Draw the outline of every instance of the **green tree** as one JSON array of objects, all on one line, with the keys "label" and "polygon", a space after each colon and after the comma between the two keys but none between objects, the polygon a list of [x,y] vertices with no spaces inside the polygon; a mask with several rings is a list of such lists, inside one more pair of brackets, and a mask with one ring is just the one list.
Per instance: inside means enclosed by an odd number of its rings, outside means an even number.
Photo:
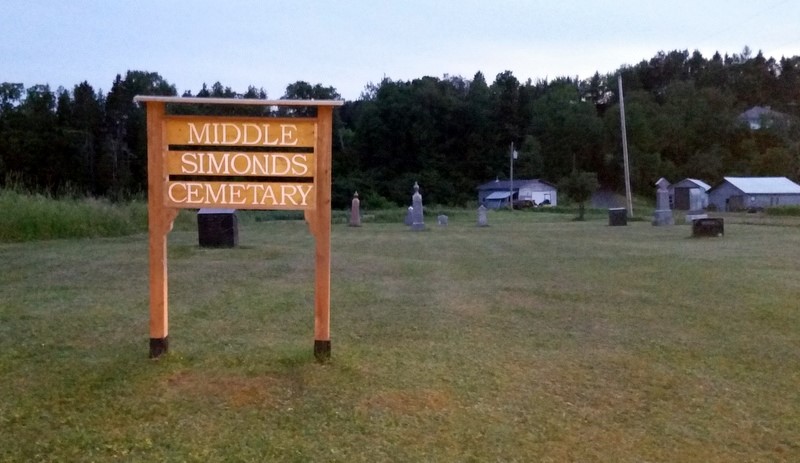
[{"label": "green tree", "polygon": [[[294,83],[287,85],[285,92],[281,99],[294,100],[338,100],[342,98],[334,87],[330,86],[326,87],[319,83],[312,85],[305,81],[297,81]],[[316,114],[316,107],[303,108],[299,107],[280,107],[279,114],[284,116],[293,115],[303,117],[314,117]]]},{"label": "green tree", "polygon": [[577,220],[584,221],[585,209],[585,202],[591,199],[593,193],[599,188],[599,184],[596,173],[580,171],[575,170],[569,176],[562,178],[559,184],[559,191],[563,192],[570,199],[578,204],[579,209],[579,213]]},{"label": "green tree", "polygon": [[75,86],[71,93],[63,89],[59,90],[57,113],[61,135],[64,139],[65,149],[64,155],[69,161],[68,171],[70,184],[81,191],[87,193],[98,194],[97,186],[96,167],[98,155],[102,149],[102,142],[104,138],[103,111],[103,96],[96,93],[88,82],[84,82]]},{"label": "green tree", "polygon": [[16,151],[19,140],[18,129],[22,116],[19,109],[21,103],[24,90],[23,84],[19,83],[11,83],[5,82],[0,84],[0,185],[4,185],[10,171],[8,164]]},{"label": "green tree", "polygon": [[505,71],[497,75],[490,88],[491,102],[491,111],[494,139],[494,147],[502,153],[511,142],[519,143],[527,126],[520,102],[520,84],[511,71]]},{"label": "green tree", "polygon": [[461,172],[467,182],[474,186],[494,178],[500,168],[498,164],[500,160],[492,137],[490,89],[482,73],[477,71],[469,85],[464,100],[464,113],[462,121],[464,132],[464,152],[462,153]]},{"label": "green tree", "polygon": [[543,160],[541,145],[537,139],[531,135],[527,135],[522,145],[518,151],[518,158],[515,162],[515,174],[520,178],[541,178],[544,168],[544,158]]},{"label": "green tree", "polygon": [[545,94],[534,102],[530,132],[540,143],[543,160],[542,177],[552,180],[562,178],[574,170],[587,170],[596,171],[602,168],[602,123],[597,114],[595,106],[590,102],[581,100],[578,87],[575,82],[568,80],[551,83],[547,88]]},{"label": "green tree", "polygon": [[33,189],[40,189],[50,192],[56,192],[64,184],[66,167],[64,160],[62,139],[59,132],[57,116],[55,112],[57,98],[48,85],[34,85],[27,89],[25,98],[19,106],[19,117],[14,117],[8,131],[8,136],[3,155],[5,168],[9,171],[19,175],[27,186]]},{"label": "green tree", "polygon": [[773,147],[767,149],[756,161],[752,167],[752,174],[763,176],[794,176],[798,170],[798,158],[792,154],[789,149],[782,147]]},{"label": "green tree", "polygon": [[138,95],[176,96],[177,89],[156,72],[134,71],[128,70],[124,77],[117,75],[105,101],[105,138],[101,157],[98,162],[97,176],[100,190],[113,197],[123,197],[129,193],[146,190],[147,178],[146,122],[144,108],[134,102],[133,98]]},{"label": "green tree", "polygon": [[20,83],[12,83],[4,82],[0,84],[0,115],[9,112],[20,103],[24,90],[24,85]]}]

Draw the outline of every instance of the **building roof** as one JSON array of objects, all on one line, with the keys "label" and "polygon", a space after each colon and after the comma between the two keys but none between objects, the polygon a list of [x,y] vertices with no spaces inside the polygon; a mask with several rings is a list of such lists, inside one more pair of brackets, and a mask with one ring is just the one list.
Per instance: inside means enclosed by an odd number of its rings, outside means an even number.
[{"label": "building roof", "polygon": [[762,125],[762,121],[766,123],[766,126],[771,125],[771,121],[784,118],[787,116],[783,113],[773,110],[768,106],[763,107],[761,106],[754,106],[741,113],[739,116],[739,120],[743,121],[749,124],[752,129],[759,129]]},{"label": "building roof", "polygon": [[785,177],[724,177],[724,181],[729,183],[746,194],[800,194],[800,186]]},{"label": "building roof", "polygon": [[783,113],[778,112],[773,110],[768,106],[764,107],[760,106],[754,106],[741,113],[739,117],[742,119],[750,121],[759,121],[761,117],[766,116],[783,116]]},{"label": "building roof", "polygon": [[510,196],[510,192],[508,191],[495,191],[497,192],[493,192],[486,196],[485,200],[497,200],[506,199]]},{"label": "building roof", "polygon": [[[510,180],[500,180],[499,179],[483,184],[477,187],[478,190],[505,190],[507,191],[511,189],[512,185]],[[513,188],[518,189],[522,188],[532,183],[534,183],[547,186],[553,189],[556,189],[555,185],[545,181],[537,179],[515,179],[513,182]]]},{"label": "building roof", "polygon": [[711,186],[704,182],[700,180],[691,178],[686,178],[676,183],[672,185],[671,184],[671,188],[677,188],[675,187],[681,188],[690,187],[690,188],[694,187],[701,188],[705,191],[711,190]]}]

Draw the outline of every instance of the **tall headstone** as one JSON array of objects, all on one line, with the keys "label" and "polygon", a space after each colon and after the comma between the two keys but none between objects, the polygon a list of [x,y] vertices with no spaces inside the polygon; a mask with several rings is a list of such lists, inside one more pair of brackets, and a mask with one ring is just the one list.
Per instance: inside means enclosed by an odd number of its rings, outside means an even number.
[{"label": "tall headstone", "polygon": [[669,192],[667,188],[664,184],[659,184],[656,195],[656,209],[654,212],[652,223],[655,226],[674,225],[674,220],[672,210],[670,209],[669,198]]},{"label": "tall headstone", "polygon": [[361,225],[360,202],[359,197],[357,191],[356,191],[352,200],[351,205],[350,218],[349,222],[349,226],[354,227],[360,227]]},{"label": "tall headstone", "polygon": [[488,227],[487,208],[483,205],[481,205],[478,209],[477,222],[477,226],[480,227]]},{"label": "tall headstone", "polygon": [[420,231],[425,229],[424,221],[423,216],[423,209],[422,196],[419,192],[419,186],[417,182],[415,182],[414,187],[414,193],[412,196],[412,205],[413,209],[412,214],[412,219],[413,219],[411,227],[413,231]]}]

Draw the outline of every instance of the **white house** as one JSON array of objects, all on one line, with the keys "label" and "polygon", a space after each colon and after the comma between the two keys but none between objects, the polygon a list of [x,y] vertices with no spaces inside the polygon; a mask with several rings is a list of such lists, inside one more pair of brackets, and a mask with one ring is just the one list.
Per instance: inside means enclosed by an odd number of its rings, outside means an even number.
[{"label": "white house", "polygon": [[509,197],[513,201],[530,201],[536,205],[548,204],[554,206],[557,204],[557,190],[556,186],[545,181],[536,179],[516,179],[512,182],[507,180],[502,181],[498,179],[497,180],[483,184],[478,187],[478,203],[484,205],[488,208],[500,208],[509,204]]},{"label": "white house", "polygon": [[777,122],[785,121],[788,117],[783,113],[773,110],[768,106],[764,107],[760,106],[755,106],[750,108],[739,115],[739,120],[748,125],[751,130],[758,130],[762,128],[768,128]]}]

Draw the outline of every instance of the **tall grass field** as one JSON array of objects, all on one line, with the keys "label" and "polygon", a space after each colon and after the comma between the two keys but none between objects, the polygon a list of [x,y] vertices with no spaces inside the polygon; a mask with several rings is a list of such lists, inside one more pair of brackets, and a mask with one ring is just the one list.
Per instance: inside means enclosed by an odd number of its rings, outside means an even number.
[{"label": "tall grass field", "polygon": [[200,249],[191,216],[169,235],[170,352],[157,360],[148,360],[148,239],[145,231],[118,236],[27,241],[6,239],[0,250],[0,462],[30,461],[477,462],[792,462],[800,459],[800,217],[725,216],[724,238],[692,238],[690,225],[655,227],[645,220],[611,228],[603,214],[578,223],[568,214],[491,212],[487,228],[478,228],[472,210],[452,215],[446,228],[429,219],[426,231],[412,232],[401,222],[366,222],[358,229],[336,222],[332,229],[331,362],[320,365],[313,357],[314,241],[302,220],[241,220],[238,248]]}]

